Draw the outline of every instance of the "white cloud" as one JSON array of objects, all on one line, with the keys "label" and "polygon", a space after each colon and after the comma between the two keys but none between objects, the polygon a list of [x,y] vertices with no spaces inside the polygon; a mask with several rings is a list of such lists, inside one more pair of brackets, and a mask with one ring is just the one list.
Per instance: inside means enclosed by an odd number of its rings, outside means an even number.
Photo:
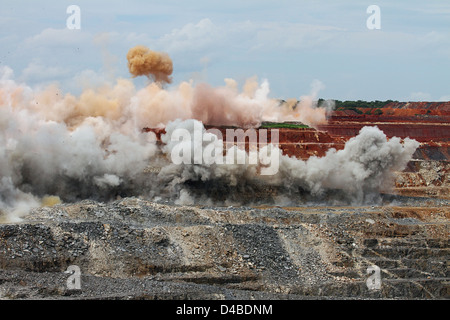
[{"label": "white cloud", "polygon": [[190,51],[196,51],[203,50],[207,47],[213,44],[219,44],[224,34],[219,36],[219,28],[215,25],[214,25],[210,19],[202,19],[197,24],[189,23],[179,29],[173,29],[171,33],[164,35],[159,41],[160,44],[165,47],[167,51],[171,52]]},{"label": "white cloud", "polygon": [[132,33],[128,33],[125,37],[122,38],[126,41],[125,42],[132,44],[130,45],[135,45],[139,44],[144,45],[152,42],[152,40],[149,36],[149,35],[145,33],[141,33],[131,32]]},{"label": "white cloud", "polygon": [[74,76],[73,81],[74,79],[74,84],[80,87],[94,87],[103,85],[105,84],[112,79],[107,78],[104,74],[101,74],[93,70],[87,69],[84,70],[80,72],[79,72]]},{"label": "white cloud", "polygon": [[86,44],[92,40],[92,35],[82,29],[78,30],[70,30],[66,28],[60,29],[48,28],[41,31],[40,33],[26,39],[25,39],[24,43],[25,47],[32,48],[40,47],[45,48],[49,48],[65,46],[73,47],[74,46]]},{"label": "white cloud", "polygon": [[432,100],[431,95],[431,94],[418,91],[420,92],[412,92],[410,95],[409,100],[412,101],[428,101]]},{"label": "white cloud", "polygon": [[43,81],[50,80],[52,81],[70,75],[70,68],[67,67],[49,66],[44,65],[42,62],[35,60],[30,62],[26,68],[22,71],[21,78],[25,81]]},{"label": "white cloud", "polygon": [[450,95],[443,95],[445,96],[441,96],[438,100],[439,101],[450,101]]},{"label": "white cloud", "polygon": [[5,83],[8,81],[12,80],[14,77],[14,72],[10,67],[6,66],[0,66],[0,83]]},{"label": "white cloud", "polygon": [[[426,4],[419,0],[411,1],[407,5],[388,2],[379,3],[382,11],[382,30],[370,31],[365,26],[367,15],[366,6],[355,0],[348,1],[344,4],[309,1],[232,1],[217,3],[209,1],[196,1],[187,5],[172,1],[156,4],[134,0],[130,2],[78,1],[82,12],[82,30],[68,30],[65,26],[67,5],[47,0],[39,3],[39,10],[20,1],[11,2],[0,15],[0,43],[0,63],[11,67],[26,80],[59,80],[63,83],[73,83],[73,77],[101,82],[104,73],[109,80],[109,74],[127,77],[126,52],[133,46],[140,44],[155,50],[168,52],[174,62],[174,80],[186,80],[192,73],[207,70],[208,81],[217,83],[226,77],[243,77],[255,75],[268,77],[274,90],[291,91],[296,95],[299,86],[304,86],[319,77],[333,93],[352,92],[357,99],[371,94],[394,99],[406,98],[417,99],[440,98],[448,101],[445,70],[450,64],[450,36],[445,19],[450,9],[450,5],[441,3]],[[383,72],[383,82],[378,82],[374,91],[371,82],[354,80]],[[420,77],[408,76],[398,81],[400,73],[411,75],[420,73]],[[108,35],[95,36],[105,30]],[[352,76],[338,82],[346,74]]]},{"label": "white cloud", "polygon": [[[180,28],[176,28],[152,42],[158,47],[172,54],[199,52],[217,52],[221,51],[225,54],[232,54],[234,49],[243,52],[254,52],[260,50],[266,50],[273,52],[288,50],[328,50],[337,52],[368,53],[384,53],[388,47],[391,52],[398,54],[413,50],[418,54],[429,52],[425,48],[433,48],[436,53],[446,53],[441,48],[447,50],[450,46],[450,38],[447,32],[430,31],[425,33],[403,32],[385,29],[375,32],[368,30],[350,30],[327,24],[310,24],[281,21],[234,21],[216,23],[211,19],[205,18],[195,23],[188,23]],[[129,34],[126,38],[134,40],[150,40],[146,34]]]},{"label": "white cloud", "polygon": [[250,21],[215,24],[211,19],[205,18],[196,23],[189,23],[178,29],[173,29],[171,33],[164,35],[158,42],[161,46],[165,47],[167,51],[173,52],[198,51],[217,48],[224,49],[234,48],[238,47],[245,50],[268,49],[278,49],[307,48],[314,47],[330,40],[335,32],[343,31],[343,29],[331,26],[323,25],[311,25],[298,23],[276,22],[252,22]]}]

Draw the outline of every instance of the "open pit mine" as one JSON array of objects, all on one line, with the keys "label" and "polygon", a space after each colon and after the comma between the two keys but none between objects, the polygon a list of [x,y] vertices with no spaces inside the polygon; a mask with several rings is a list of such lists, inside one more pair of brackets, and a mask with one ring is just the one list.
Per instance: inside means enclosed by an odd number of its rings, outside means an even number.
[{"label": "open pit mine", "polygon": [[[419,146],[412,155],[412,159],[408,163],[406,169],[396,172],[394,189],[388,188],[384,192],[397,196],[437,197],[444,199],[450,199],[449,179],[450,159],[450,102],[388,102],[384,105],[376,108],[356,108],[336,110],[328,117],[326,124],[319,125],[316,129],[297,122],[285,122],[281,123],[263,122],[259,128],[268,129],[267,136],[269,144],[271,140],[270,129],[278,129],[277,144],[283,155],[299,159],[306,160],[312,157],[323,157],[330,149],[343,150],[346,142],[357,135],[364,126],[376,126],[389,138],[397,137],[414,139],[419,142]],[[227,129],[235,130],[236,126],[219,126],[205,125],[205,129],[212,129],[219,130],[222,137],[226,137]],[[161,142],[161,135],[165,134],[164,128],[144,128],[143,131],[155,133],[157,141]],[[248,152],[250,148],[248,136],[239,141],[235,139],[235,145],[244,142],[243,148]],[[274,192],[273,188],[265,188],[263,192],[267,198],[267,192]]]},{"label": "open pit mine", "polygon": [[[130,79],[120,78],[113,84],[85,88],[79,96],[64,93],[56,86],[32,88],[14,80],[13,69],[0,67],[0,299],[211,299],[449,299],[449,186],[450,102],[405,102],[323,101],[314,94],[286,101],[270,98],[268,80],[248,79],[240,92],[236,80],[225,78],[225,86],[213,87],[205,83],[185,82],[165,88],[172,83],[173,63],[167,54],[136,46],[126,56],[131,77],[146,76],[150,81],[144,88],[137,88]],[[227,130],[253,130],[258,139],[256,145],[245,140],[224,147]],[[174,141],[180,131],[187,140]],[[259,162],[251,163],[256,148]],[[224,158],[238,161],[223,164]]]},{"label": "open pit mine", "polygon": [[[108,202],[85,200],[35,208],[19,221],[0,224],[0,298],[5,299],[315,299],[446,299],[450,298],[449,241],[450,102],[390,102],[378,108],[338,108],[328,116],[328,121],[315,129],[292,122],[263,122],[261,128],[279,128],[279,147],[284,155],[306,160],[312,157],[323,157],[332,148],[339,150],[365,126],[377,126],[388,137],[412,138],[420,143],[404,170],[395,172],[394,186],[383,191],[377,202],[352,205],[329,201],[327,193],[317,201],[307,201],[294,204],[267,203],[236,205],[218,205],[213,202],[182,204],[164,198],[120,197]],[[264,199],[275,198],[280,186],[266,186],[242,190],[241,198]],[[210,184],[199,181],[186,181],[192,193],[208,193]],[[146,127],[144,133],[154,132],[159,144],[166,129]],[[220,200],[231,190],[217,189],[207,195]],[[204,126],[224,131],[231,126]]]}]

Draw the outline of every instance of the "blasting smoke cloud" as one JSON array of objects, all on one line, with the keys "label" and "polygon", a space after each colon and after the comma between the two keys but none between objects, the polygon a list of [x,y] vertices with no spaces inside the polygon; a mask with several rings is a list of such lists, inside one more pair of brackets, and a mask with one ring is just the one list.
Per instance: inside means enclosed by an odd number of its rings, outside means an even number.
[{"label": "blasting smoke cloud", "polygon": [[[275,176],[258,176],[258,166],[253,164],[220,164],[212,163],[174,165],[170,160],[170,132],[177,128],[192,128],[194,124],[234,125],[246,128],[256,127],[263,121],[302,121],[312,127],[326,120],[328,109],[317,106],[312,97],[304,96],[295,109],[290,104],[280,105],[278,100],[269,98],[269,84],[267,80],[249,79],[240,93],[234,80],[228,78],[224,87],[212,87],[206,84],[195,85],[191,82],[183,82],[173,88],[165,89],[156,82],[138,90],[130,80],[118,79],[116,84],[87,89],[78,96],[63,94],[57,86],[50,86],[44,89],[35,89],[15,82],[12,69],[0,67],[0,220],[15,221],[37,206],[90,199],[109,201],[121,196],[141,196],[151,199],[167,199],[180,203],[238,203],[245,200],[239,196],[269,186],[280,187],[280,198],[296,201],[301,192],[316,197],[330,190],[340,190],[356,201],[366,201],[368,193],[377,192],[388,181],[394,170],[403,170],[418,144],[412,140],[389,139],[377,128],[365,128],[340,151],[330,150],[324,158],[313,157],[306,161],[284,156],[275,145],[270,150],[280,156],[280,169]],[[168,82],[172,69],[170,58],[160,55],[154,61],[149,50],[139,47],[131,49],[127,57],[132,75],[147,75],[158,81]],[[162,146],[156,143],[156,136],[151,132],[142,132],[145,127],[165,127],[167,133],[162,139]],[[200,141],[192,135],[194,145],[218,147],[222,142],[216,139]],[[233,146],[237,158],[248,159],[248,153]],[[218,201],[210,192],[228,196]]]},{"label": "blasting smoke cloud", "polygon": [[290,188],[300,186],[315,195],[319,195],[328,190],[341,190],[356,203],[361,203],[371,199],[364,198],[378,193],[379,191],[392,185],[395,171],[400,171],[404,169],[419,145],[417,141],[407,138],[402,143],[400,139],[396,137],[388,140],[385,134],[376,127],[363,127],[357,136],[347,141],[343,150],[330,149],[324,157],[310,157],[306,162],[284,156],[281,157],[280,174],[281,182]]},{"label": "blasting smoke cloud", "polygon": [[[236,152],[237,159],[242,158],[245,165],[231,164],[218,164],[176,165],[170,164],[163,168],[159,176],[161,183],[170,186],[171,193],[180,194],[180,204],[184,198],[188,204],[206,200],[204,195],[191,192],[185,182],[199,182],[203,184],[207,183],[210,192],[224,193],[230,196],[222,204],[239,203],[239,200],[232,202],[231,196],[239,197],[241,191],[247,191],[269,186],[278,187],[284,190],[280,197],[287,195],[298,197],[300,192],[308,195],[308,199],[318,198],[329,190],[339,191],[337,197],[351,203],[359,204],[372,201],[374,196],[377,196],[380,190],[386,190],[392,185],[395,171],[400,171],[404,169],[419,145],[417,141],[407,138],[403,141],[395,137],[388,140],[384,133],[376,127],[364,127],[357,136],[349,140],[341,150],[330,149],[324,157],[310,157],[307,161],[283,155],[280,149],[276,146],[269,145],[270,152],[278,154],[280,163],[278,173],[270,176],[257,175],[258,167],[248,161],[248,155],[244,150],[240,150],[235,146],[225,151],[224,159],[230,151]],[[170,141],[170,137],[173,131],[180,128],[184,128],[192,132],[190,145],[192,150],[190,163],[194,163],[194,150],[200,148],[206,149],[208,144],[213,144],[212,150],[222,145],[223,141],[207,139],[193,133],[196,120],[189,120],[183,121],[177,120],[167,125],[167,133],[162,139],[165,144],[165,152],[169,154],[177,144]],[[294,197],[290,203],[298,203]],[[207,136],[206,130],[203,128],[204,135]]]},{"label": "blasting smoke cloud", "polygon": [[173,71],[173,66],[171,58],[166,53],[156,52],[151,50],[144,46],[137,46],[130,49],[127,55],[128,65],[129,71],[134,77],[143,75],[153,79],[154,81],[166,83],[172,83],[171,77],[170,77]]}]

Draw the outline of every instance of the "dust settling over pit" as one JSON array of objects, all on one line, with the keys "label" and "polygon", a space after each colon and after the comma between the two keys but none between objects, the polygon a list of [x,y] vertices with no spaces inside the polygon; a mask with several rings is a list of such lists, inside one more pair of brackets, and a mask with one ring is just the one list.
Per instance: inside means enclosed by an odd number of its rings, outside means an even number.
[{"label": "dust settling over pit", "polygon": [[[85,199],[108,201],[123,197],[134,196],[152,200],[165,200],[181,204],[200,204],[233,205],[267,203],[284,205],[312,201],[336,201],[355,204],[376,201],[379,191],[393,185],[393,172],[403,170],[418,146],[417,142],[411,139],[389,138],[377,127],[363,127],[357,136],[348,140],[342,150],[329,149],[323,157],[300,159],[283,154],[276,144],[271,146],[270,152],[276,154],[280,165],[276,174],[269,176],[260,175],[259,164],[249,164],[247,151],[236,146],[231,147],[244,164],[193,164],[174,164],[169,157],[172,150],[171,133],[179,127],[191,132],[196,125],[206,126],[234,126],[246,129],[256,129],[265,121],[281,122],[290,121],[300,122],[313,128],[327,123],[327,114],[331,111],[330,104],[318,105],[316,89],[309,95],[301,96],[300,101],[294,108],[288,104],[280,105],[279,100],[269,97],[269,84],[266,79],[260,83],[254,78],[249,79],[241,91],[234,79],[225,79],[225,86],[213,87],[205,83],[183,82],[168,88],[173,70],[172,59],[165,53],[159,53],[142,46],[131,48],[127,55],[129,70],[132,76],[147,76],[150,80],[147,86],[138,90],[129,79],[118,78],[115,84],[86,89],[78,96],[63,92],[55,85],[38,90],[15,81],[12,70],[7,67],[0,68],[0,212],[4,221],[17,221],[35,207],[60,202],[73,202]],[[223,144],[222,140],[205,141],[192,134],[191,147]],[[159,140],[152,131],[146,132],[143,128],[164,128],[165,132]],[[270,189],[278,191],[270,197],[266,191]],[[267,195],[261,199],[254,195],[262,193]],[[225,150],[223,157],[231,150]]]}]

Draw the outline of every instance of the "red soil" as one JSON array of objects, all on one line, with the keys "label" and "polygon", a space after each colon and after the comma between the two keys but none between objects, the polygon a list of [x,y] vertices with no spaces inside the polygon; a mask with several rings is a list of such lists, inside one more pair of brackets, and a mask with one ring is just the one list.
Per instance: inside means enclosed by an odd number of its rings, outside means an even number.
[{"label": "red soil", "polygon": [[[364,108],[358,113],[352,110],[336,111],[330,116],[326,125],[321,125],[317,130],[312,128],[300,129],[279,128],[279,148],[287,155],[305,159],[311,156],[323,156],[331,148],[342,149],[346,141],[352,137],[356,136],[362,127],[375,125],[385,133],[388,138],[395,137],[404,138],[408,137],[416,140],[422,144],[414,155],[415,159],[450,160],[450,102],[392,102],[379,109],[383,113],[375,115],[374,110]],[[165,133],[164,129],[156,129],[144,128],[145,132],[154,131],[159,141],[161,134]],[[224,141],[226,136],[226,127],[215,127],[221,131]],[[271,141],[270,128],[267,132],[268,141]],[[204,126],[208,129],[212,126]]]}]

